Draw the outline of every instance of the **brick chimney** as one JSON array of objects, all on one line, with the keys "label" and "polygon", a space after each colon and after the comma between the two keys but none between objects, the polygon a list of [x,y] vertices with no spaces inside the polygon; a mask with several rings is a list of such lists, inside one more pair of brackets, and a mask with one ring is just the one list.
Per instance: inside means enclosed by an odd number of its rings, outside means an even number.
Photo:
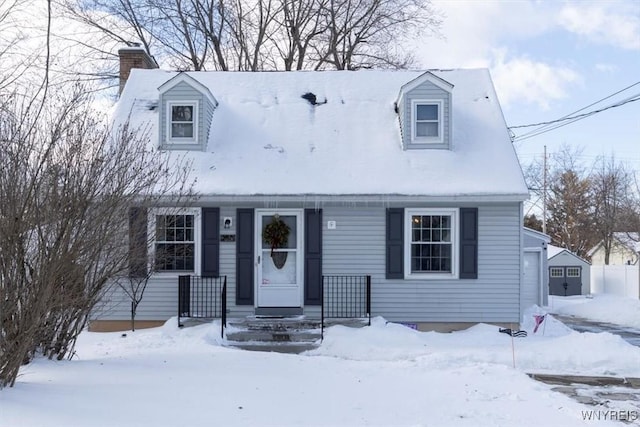
[{"label": "brick chimney", "polygon": [[121,93],[129,76],[131,69],[135,68],[148,69],[159,68],[156,62],[152,57],[148,55],[144,48],[141,47],[139,43],[136,43],[131,46],[125,47],[118,50],[120,66],[119,75],[119,94]]}]

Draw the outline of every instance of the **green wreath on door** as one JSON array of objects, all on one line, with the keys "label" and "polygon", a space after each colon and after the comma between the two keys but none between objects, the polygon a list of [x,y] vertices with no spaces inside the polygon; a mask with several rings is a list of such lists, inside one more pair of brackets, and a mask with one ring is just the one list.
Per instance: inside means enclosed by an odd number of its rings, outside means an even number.
[{"label": "green wreath on door", "polygon": [[289,237],[291,230],[289,226],[282,220],[278,214],[275,214],[272,219],[265,227],[263,231],[263,240],[269,245],[271,250],[270,255],[276,268],[282,269],[286,262],[288,253],[286,252],[276,252],[276,250],[287,246]]}]

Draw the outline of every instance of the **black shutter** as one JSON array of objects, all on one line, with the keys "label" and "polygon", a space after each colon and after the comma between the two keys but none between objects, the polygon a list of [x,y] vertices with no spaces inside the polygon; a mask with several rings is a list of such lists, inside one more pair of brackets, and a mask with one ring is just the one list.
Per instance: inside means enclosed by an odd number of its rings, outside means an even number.
[{"label": "black shutter", "polygon": [[322,277],[322,210],[309,209],[305,209],[304,216],[304,254],[305,258],[304,269],[305,305],[321,305]]},{"label": "black shutter", "polygon": [[478,208],[460,208],[460,268],[459,279],[477,279],[478,271],[477,261],[478,259]]},{"label": "black shutter", "polygon": [[202,208],[202,261],[201,276],[206,277],[219,277],[220,273],[219,266],[219,256],[220,238],[219,234],[220,226],[220,212],[219,208]]},{"label": "black shutter", "polygon": [[404,279],[404,273],[404,212],[404,208],[387,208],[386,229],[386,279]]},{"label": "black shutter", "polygon": [[236,305],[254,305],[254,209],[237,209],[236,228],[237,228],[236,245]]},{"label": "black shutter", "polygon": [[141,278],[146,277],[148,272],[147,267],[148,260],[147,255],[147,208],[133,207],[129,209],[129,271],[130,277]]}]

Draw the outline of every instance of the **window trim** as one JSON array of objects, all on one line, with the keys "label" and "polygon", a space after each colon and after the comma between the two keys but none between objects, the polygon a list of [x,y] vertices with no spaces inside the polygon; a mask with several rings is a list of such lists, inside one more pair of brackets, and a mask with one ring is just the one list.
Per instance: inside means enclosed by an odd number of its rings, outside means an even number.
[{"label": "window trim", "polygon": [[[567,267],[566,270],[566,277],[573,278],[580,278],[581,276],[581,271],[580,267]],[[570,274],[570,271],[574,271],[578,274],[572,275],[574,274]]]},{"label": "window trim", "polygon": [[[186,274],[201,275],[201,249],[202,243],[201,208],[168,208],[155,208],[149,209],[148,216],[148,234],[152,238],[149,239],[149,261],[150,265],[148,267],[154,276],[167,277],[175,277]],[[156,215],[194,215],[194,267],[193,271],[182,270],[168,271],[156,271],[154,266],[155,262],[156,234]]]},{"label": "window trim", "polygon": [[[444,120],[443,108],[444,104],[443,100],[435,99],[415,99],[411,101],[411,142],[414,144],[440,144],[444,143],[444,134],[443,136],[444,126],[443,124]],[[438,137],[425,137],[417,136],[417,107],[421,105],[437,105],[438,109]]]},{"label": "window trim", "polygon": [[[459,279],[459,264],[460,260],[459,256],[460,244],[459,240],[460,226],[460,216],[458,208],[405,208],[404,213],[404,250],[403,254],[404,260],[404,278],[412,280]],[[451,273],[421,272],[411,272],[411,246],[412,242],[411,235],[411,218],[415,215],[448,215],[452,217],[451,240],[451,261],[452,269]]]},{"label": "window trim", "polygon": [[[564,276],[564,268],[562,267],[550,267],[549,274],[550,278],[563,278]],[[560,275],[554,274],[554,271],[559,271],[560,273]]]},{"label": "window trim", "polygon": [[[166,144],[187,145],[195,145],[199,144],[199,100],[166,100]],[[172,137],[172,106],[193,106],[194,113],[193,114],[193,137],[190,138]]]}]

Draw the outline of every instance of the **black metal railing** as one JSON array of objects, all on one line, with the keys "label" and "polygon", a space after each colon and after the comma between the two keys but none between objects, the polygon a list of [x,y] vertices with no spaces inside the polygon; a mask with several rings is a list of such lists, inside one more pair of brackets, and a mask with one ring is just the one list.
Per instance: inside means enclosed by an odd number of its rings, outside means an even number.
[{"label": "black metal railing", "polygon": [[227,312],[227,290],[226,275],[225,278],[222,289],[221,296],[221,309],[222,307],[221,316],[221,338],[225,339],[224,338],[224,330],[226,326]]},{"label": "black metal railing", "polygon": [[329,275],[322,277],[321,304],[321,317],[322,339],[324,334],[324,329],[325,319],[341,319],[366,318],[369,325],[371,324],[371,275],[358,276],[342,275]]},{"label": "black metal railing", "polygon": [[178,326],[182,328],[181,318],[198,318],[202,319],[217,318],[222,318],[224,324],[226,321],[226,284],[227,280],[226,276],[216,277],[206,277],[186,275],[181,275],[178,279]]}]

